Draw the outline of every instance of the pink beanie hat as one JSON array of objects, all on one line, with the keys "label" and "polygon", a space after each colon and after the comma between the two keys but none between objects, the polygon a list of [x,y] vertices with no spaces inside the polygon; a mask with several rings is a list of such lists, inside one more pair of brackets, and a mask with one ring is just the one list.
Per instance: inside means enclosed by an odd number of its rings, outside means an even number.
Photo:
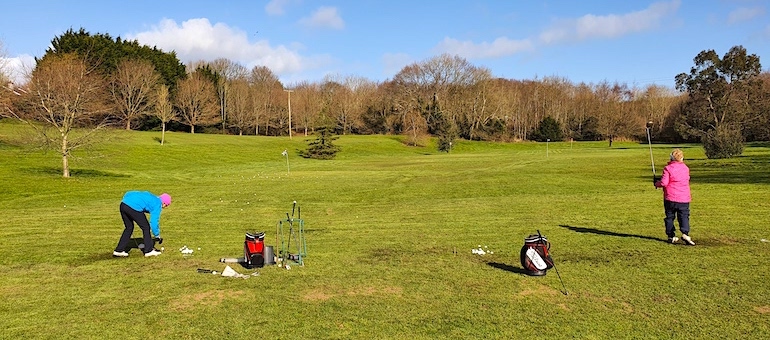
[{"label": "pink beanie hat", "polygon": [[164,193],[159,196],[160,200],[161,198],[162,203],[166,205],[170,205],[171,203],[171,197],[169,194],[165,193]]}]

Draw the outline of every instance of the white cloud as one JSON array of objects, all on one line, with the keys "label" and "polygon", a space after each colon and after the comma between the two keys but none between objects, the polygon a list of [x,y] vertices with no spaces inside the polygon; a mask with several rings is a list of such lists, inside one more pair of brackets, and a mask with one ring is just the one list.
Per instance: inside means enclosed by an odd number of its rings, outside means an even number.
[{"label": "white cloud", "polygon": [[301,46],[288,47],[283,45],[271,46],[267,40],[261,40],[254,42],[250,42],[245,32],[222,23],[211,24],[207,18],[189,19],[178,25],[174,20],[164,19],[156,26],[147,31],[128,35],[126,39],[137,40],[141,44],[157,47],[165,51],[175,51],[179,59],[184,63],[202,60],[210,61],[219,58],[225,58],[243,65],[248,68],[256,66],[265,66],[269,68],[279,76],[302,72],[316,68],[329,62],[329,58],[325,56],[319,56],[307,57],[300,55],[297,51]]},{"label": "white cloud", "polygon": [[764,8],[760,7],[748,8],[742,7],[734,10],[728,14],[728,24],[737,24],[754,19],[754,18],[763,16],[765,12]]},{"label": "white cloud", "polygon": [[3,73],[7,75],[13,83],[18,85],[26,83],[28,79],[28,76],[35,67],[35,60],[33,56],[26,54],[25,54],[10,58],[0,58],[0,63],[3,67]]},{"label": "white cloud", "polygon": [[321,7],[309,17],[301,19],[300,23],[305,26],[313,28],[331,28],[340,30],[344,28],[345,24],[335,7]]},{"label": "white cloud", "polygon": [[499,37],[490,43],[484,42],[477,44],[471,41],[461,41],[446,37],[443,41],[439,43],[435,49],[439,53],[448,53],[470,59],[489,58],[495,58],[509,56],[521,52],[534,50],[532,44],[529,40],[512,40],[505,37]]},{"label": "white cloud", "polygon": [[285,7],[289,5],[290,0],[270,0],[265,7],[266,13],[273,16],[277,16],[285,14]]},{"label": "white cloud", "polygon": [[674,0],[669,2],[660,2],[654,3],[644,10],[623,14],[613,14],[601,16],[589,14],[579,18],[560,21],[540,34],[540,41],[547,44],[568,41],[579,41],[596,38],[613,38],[654,29],[660,25],[664,18],[676,12],[680,5],[680,0]]}]

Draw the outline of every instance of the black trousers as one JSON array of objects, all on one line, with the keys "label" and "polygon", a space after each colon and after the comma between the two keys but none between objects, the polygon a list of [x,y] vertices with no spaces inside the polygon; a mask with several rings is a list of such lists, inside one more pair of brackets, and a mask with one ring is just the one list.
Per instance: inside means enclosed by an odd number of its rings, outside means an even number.
[{"label": "black trousers", "polygon": [[120,212],[125,228],[115,249],[115,251],[121,252],[126,250],[131,238],[134,228],[134,222],[139,226],[143,233],[144,253],[154,250],[154,241],[152,237],[150,226],[146,216],[143,212],[137,211],[125,204],[121,202],[120,207]]},{"label": "black trousers", "polygon": [[676,219],[679,224],[679,228],[682,234],[689,234],[690,230],[689,216],[690,214],[690,203],[681,203],[664,200],[665,217],[664,219],[665,231],[668,237],[675,237],[675,231],[674,220]]}]

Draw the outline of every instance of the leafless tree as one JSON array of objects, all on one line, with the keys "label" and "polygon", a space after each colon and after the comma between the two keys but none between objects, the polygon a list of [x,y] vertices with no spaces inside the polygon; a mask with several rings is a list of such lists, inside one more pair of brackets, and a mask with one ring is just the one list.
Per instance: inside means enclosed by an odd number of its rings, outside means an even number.
[{"label": "leafless tree", "polygon": [[228,93],[230,90],[231,82],[235,79],[243,78],[247,76],[248,70],[240,64],[231,60],[224,58],[219,58],[207,64],[216,72],[217,78],[217,82],[215,86],[219,102],[220,116],[223,133],[225,133],[229,110],[228,109],[229,104],[228,101],[229,97]]},{"label": "leafless tree", "polygon": [[293,86],[294,92],[292,98],[292,109],[293,121],[297,122],[297,126],[302,128],[305,136],[308,136],[308,131],[313,129],[315,123],[318,119],[322,106],[320,85],[316,83],[302,82]]},{"label": "leafless tree", "polygon": [[162,126],[162,130],[161,145],[163,145],[165,141],[166,124],[177,117],[173,108],[173,105],[169,96],[169,92],[168,87],[164,84],[160,84],[156,88],[154,112],[153,110],[152,113],[161,120]]},{"label": "leafless tree", "polygon": [[629,119],[632,115],[629,110],[628,105],[631,93],[626,85],[615,83],[611,84],[605,81],[598,84],[595,89],[595,94],[599,102],[598,121],[598,128],[603,137],[608,139],[610,148],[616,138],[627,134],[632,123]]},{"label": "leafless tree", "polygon": [[253,120],[250,119],[252,111],[251,109],[252,101],[250,95],[250,90],[249,85],[246,79],[242,77],[230,81],[229,90],[227,93],[227,101],[229,104],[227,107],[229,126],[236,128],[240,136],[244,131],[251,127]]},{"label": "leafless tree", "polygon": [[283,86],[280,82],[275,74],[268,68],[264,66],[256,66],[251,71],[248,76],[252,89],[252,106],[252,118],[254,122],[255,134],[260,135],[259,127],[261,122],[264,122],[265,130],[264,134],[269,134],[268,128],[273,109],[275,105],[276,98],[280,92],[282,92]]},{"label": "leafless tree", "polygon": [[86,64],[85,59],[73,54],[60,54],[41,59],[32,73],[28,89],[18,110],[11,113],[17,118],[27,123],[37,132],[46,146],[57,149],[62,158],[62,169],[63,177],[70,177],[69,158],[74,150],[99,142],[98,132],[110,125],[111,121],[109,114],[108,95],[105,90],[107,81],[90,65]]},{"label": "leafless tree", "polygon": [[126,130],[131,130],[131,121],[141,115],[149,112],[153,104],[153,95],[156,87],[160,82],[160,76],[155,70],[151,62],[139,59],[127,59],[121,61],[111,78],[110,85],[110,92],[121,117],[125,122]]},{"label": "leafless tree", "polygon": [[178,87],[178,92],[176,96],[176,105],[179,110],[181,118],[185,124],[189,125],[191,129],[191,133],[195,133],[195,126],[213,124],[217,122],[217,102],[215,89],[212,83],[198,72],[194,72],[185,79],[181,81]]}]

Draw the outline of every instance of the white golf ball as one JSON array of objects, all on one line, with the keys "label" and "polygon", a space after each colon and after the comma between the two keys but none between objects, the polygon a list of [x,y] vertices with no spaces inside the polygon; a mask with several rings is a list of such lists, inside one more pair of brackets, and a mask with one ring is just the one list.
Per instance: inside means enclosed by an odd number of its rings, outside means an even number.
[{"label": "white golf ball", "polygon": [[292,268],[288,265],[286,265],[286,269],[289,270]]},{"label": "white golf ball", "polygon": [[163,247],[161,247],[161,251],[164,251],[166,249]]},{"label": "white golf ball", "polygon": [[201,250],[200,246],[199,248],[198,246],[197,250]]}]

